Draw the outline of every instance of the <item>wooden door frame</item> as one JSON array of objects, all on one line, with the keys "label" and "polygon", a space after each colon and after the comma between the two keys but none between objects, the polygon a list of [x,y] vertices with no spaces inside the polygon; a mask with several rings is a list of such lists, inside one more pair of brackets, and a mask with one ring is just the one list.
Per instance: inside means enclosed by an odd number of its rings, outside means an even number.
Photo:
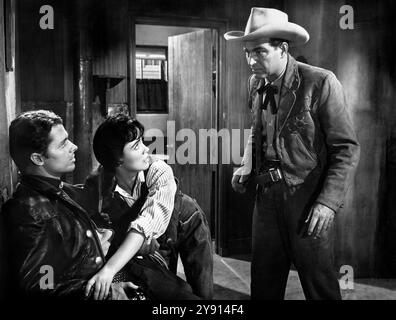
[{"label": "wooden door frame", "polygon": [[[212,126],[217,130],[227,127],[225,121],[224,115],[226,111],[225,101],[226,85],[225,87],[226,71],[226,42],[222,35],[226,32],[229,22],[225,19],[201,19],[196,17],[180,16],[168,16],[170,15],[159,16],[141,15],[141,12],[137,12],[129,11],[128,38],[128,76],[129,82],[128,87],[128,102],[131,115],[136,115],[136,86],[133,80],[136,78],[135,61],[136,50],[135,33],[135,24],[162,25],[180,27],[186,27],[208,29],[216,30],[218,39],[216,51],[217,55],[216,61],[217,63],[216,69],[217,73],[216,82],[216,110],[212,110]],[[224,179],[224,175],[222,163],[221,145],[219,143],[218,148],[218,165],[213,165],[215,178],[214,187],[215,192],[214,197],[215,203],[213,207],[214,223],[212,227],[214,230],[214,248],[217,253],[222,254],[223,250],[223,245],[226,245],[225,236],[225,225],[220,221],[224,221],[225,214],[221,208],[225,208],[221,195],[222,193],[220,189],[222,179]]]}]

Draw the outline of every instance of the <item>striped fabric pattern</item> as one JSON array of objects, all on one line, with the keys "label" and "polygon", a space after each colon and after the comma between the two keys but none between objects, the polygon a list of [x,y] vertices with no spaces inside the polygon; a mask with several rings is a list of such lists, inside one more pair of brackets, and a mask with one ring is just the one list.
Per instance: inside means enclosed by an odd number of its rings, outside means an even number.
[{"label": "striped fabric pattern", "polygon": [[[151,156],[150,162],[151,162],[146,178],[147,178],[148,196],[141,210],[140,215],[136,220],[131,223],[129,230],[134,229],[144,234],[147,240],[159,238],[166,230],[169,223],[174,206],[174,199],[177,188],[172,169],[168,164]],[[135,186],[130,194],[117,185],[115,191],[120,194],[130,207],[141,196],[141,186],[145,181],[144,172],[142,171],[138,174]]]}]

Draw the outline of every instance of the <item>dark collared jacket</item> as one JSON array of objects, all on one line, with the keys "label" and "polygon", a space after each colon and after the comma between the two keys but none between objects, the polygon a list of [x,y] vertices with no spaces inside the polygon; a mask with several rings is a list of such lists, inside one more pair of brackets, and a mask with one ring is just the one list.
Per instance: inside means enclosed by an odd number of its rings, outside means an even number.
[{"label": "dark collared jacket", "polygon": [[[319,189],[316,201],[325,205],[336,211],[342,205],[347,189],[352,182],[353,175],[359,159],[360,149],[347,109],[346,102],[342,87],[334,74],[330,71],[298,62],[289,54],[280,95],[275,136],[275,146],[280,162],[285,181],[288,186],[295,186],[305,182],[317,185]],[[266,132],[265,121],[260,121],[260,110],[262,98],[257,91],[259,79],[253,76],[250,80],[251,109],[253,114],[252,136],[253,140],[253,163],[257,166],[263,158],[266,150]],[[261,144],[263,148],[255,147]]]},{"label": "dark collared jacket", "polygon": [[[86,281],[98,271],[104,262],[104,256],[94,225],[82,207],[77,202],[82,194],[80,189],[55,179],[44,178],[37,176],[22,176],[21,181],[11,199],[6,202],[2,211],[4,215],[7,233],[8,261],[9,278],[8,285],[11,293],[27,297],[54,297],[83,298]],[[53,270],[53,289],[42,290],[41,287],[51,287],[51,273],[47,270]]]}]

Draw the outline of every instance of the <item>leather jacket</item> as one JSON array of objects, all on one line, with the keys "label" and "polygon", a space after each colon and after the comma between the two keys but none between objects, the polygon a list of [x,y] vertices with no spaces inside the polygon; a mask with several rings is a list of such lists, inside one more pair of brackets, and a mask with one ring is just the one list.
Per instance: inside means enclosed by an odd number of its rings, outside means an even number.
[{"label": "leather jacket", "polygon": [[100,241],[96,232],[96,228],[86,212],[78,203],[84,195],[82,189],[54,179],[30,175],[24,175],[12,198],[5,203],[2,210],[6,222],[8,252],[9,284],[12,294],[24,297],[62,297],[83,299],[86,281],[102,267],[105,261]]},{"label": "leather jacket", "polygon": [[[322,203],[335,211],[342,206],[347,189],[351,185],[354,172],[359,160],[360,148],[348,112],[342,86],[334,74],[330,71],[298,62],[289,54],[280,95],[275,134],[275,149],[280,161],[280,167],[287,185],[291,187],[304,183],[315,185],[318,190],[316,202]],[[248,144],[245,150],[243,164],[251,163],[256,173],[260,171],[260,167],[266,151],[266,120],[261,121],[261,112],[262,96],[257,91],[260,80],[253,75],[249,81],[250,104],[253,122]]]}]

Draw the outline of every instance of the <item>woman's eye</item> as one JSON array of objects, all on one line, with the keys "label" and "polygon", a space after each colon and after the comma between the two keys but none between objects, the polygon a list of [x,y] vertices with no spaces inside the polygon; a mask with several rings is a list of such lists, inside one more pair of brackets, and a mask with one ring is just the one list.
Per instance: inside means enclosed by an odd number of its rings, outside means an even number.
[{"label": "woman's eye", "polygon": [[138,150],[138,149],[140,145],[141,141],[138,142],[133,146],[133,150]]}]

